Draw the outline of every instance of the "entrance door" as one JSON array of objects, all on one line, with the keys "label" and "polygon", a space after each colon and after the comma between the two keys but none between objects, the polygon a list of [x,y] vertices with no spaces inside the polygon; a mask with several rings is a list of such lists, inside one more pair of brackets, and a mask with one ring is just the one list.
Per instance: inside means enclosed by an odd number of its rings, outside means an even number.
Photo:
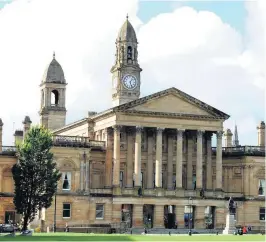
[{"label": "entrance door", "polygon": [[15,211],[5,211],[5,224],[14,223],[15,223]]}]

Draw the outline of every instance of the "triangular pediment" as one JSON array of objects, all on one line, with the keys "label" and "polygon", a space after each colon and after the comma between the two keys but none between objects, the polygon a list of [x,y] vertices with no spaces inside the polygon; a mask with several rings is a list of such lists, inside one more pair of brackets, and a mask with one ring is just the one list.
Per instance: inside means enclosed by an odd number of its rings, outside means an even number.
[{"label": "triangular pediment", "polygon": [[175,88],[171,88],[139,99],[116,107],[114,111],[140,112],[144,112],[176,114],[183,114],[199,116],[204,116],[215,117],[224,119],[228,119],[229,115],[226,114],[197,99]]},{"label": "triangular pediment", "polygon": [[200,108],[195,105],[190,103],[187,101],[183,100],[179,97],[177,95],[171,94],[167,94],[167,95],[154,99],[152,99],[143,104],[134,107],[127,110],[143,111],[152,112],[156,112],[177,113],[192,114],[199,115],[211,115],[208,112]]}]

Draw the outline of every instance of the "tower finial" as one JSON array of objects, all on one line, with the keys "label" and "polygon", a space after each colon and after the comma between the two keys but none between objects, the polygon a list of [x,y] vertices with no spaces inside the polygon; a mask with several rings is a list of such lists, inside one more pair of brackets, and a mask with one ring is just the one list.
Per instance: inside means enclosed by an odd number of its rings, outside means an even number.
[{"label": "tower finial", "polygon": [[53,53],[53,59],[55,59],[55,50]]},{"label": "tower finial", "polygon": [[234,143],[233,141],[234,146],[238,147],[239,145],[238,134],[237,125],[235,124],[234,138]]},{"label": "tower finial", "polygon": [[129,17],[127,12],[126,18],[128,21],[128,17]]}]

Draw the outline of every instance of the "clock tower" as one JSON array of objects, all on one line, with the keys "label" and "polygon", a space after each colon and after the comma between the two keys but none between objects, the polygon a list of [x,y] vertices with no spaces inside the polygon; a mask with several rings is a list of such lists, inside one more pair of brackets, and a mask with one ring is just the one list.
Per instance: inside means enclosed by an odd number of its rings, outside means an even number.
[{"label": "clock tower", "polygon": [[119,32],[118,36],[116,40],[116,58],[114,66],[111,68],[112,78],[112,95],[113,107],[118,106],[131,101],[138,99],[140,96],[140,73],[142,70],[138,63],[138,53],[137,46],[138,44],[135,31],[133,27],[129,21],[127,16],[125,23],[122,26]]}]

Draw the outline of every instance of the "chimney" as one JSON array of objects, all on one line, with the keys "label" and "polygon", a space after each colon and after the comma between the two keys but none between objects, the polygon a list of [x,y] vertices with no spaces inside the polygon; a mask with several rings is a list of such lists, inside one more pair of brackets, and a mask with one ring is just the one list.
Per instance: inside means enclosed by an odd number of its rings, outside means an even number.
[{"label": "chimney", "polygon": [[233,147],[232,138],[233,135],[230,129],[227,129],[224,134],[225,140],[225,147]]},{"label": "chimney", "polygon": [[0,120],[0,152],[2,152],[2,147],[3,143],[2,145],[2,140],[3,132],[2,134],[3,123],[1,117]]},{"label": "chimney", "polygon": [[22,122],[24,126],[23,135],[23,139],[24,139],[31,126],[32,121],[31,121],[29,116],[25,116],[25,118],[23,122]]},{"label": "chimney", "polygon": [[14,140],[15,146],[16,146],[21,143],[22,143],[23,139],[23,131],[21,130],[16,130],[14,134],[15,140],[15,142]]},{"label": "chimney", "polygon": [[263,121],[262,120],[258,126],[257,125],[258,135],[258,146],[263,146],[264,148],[265,144],[265,122]]}]

